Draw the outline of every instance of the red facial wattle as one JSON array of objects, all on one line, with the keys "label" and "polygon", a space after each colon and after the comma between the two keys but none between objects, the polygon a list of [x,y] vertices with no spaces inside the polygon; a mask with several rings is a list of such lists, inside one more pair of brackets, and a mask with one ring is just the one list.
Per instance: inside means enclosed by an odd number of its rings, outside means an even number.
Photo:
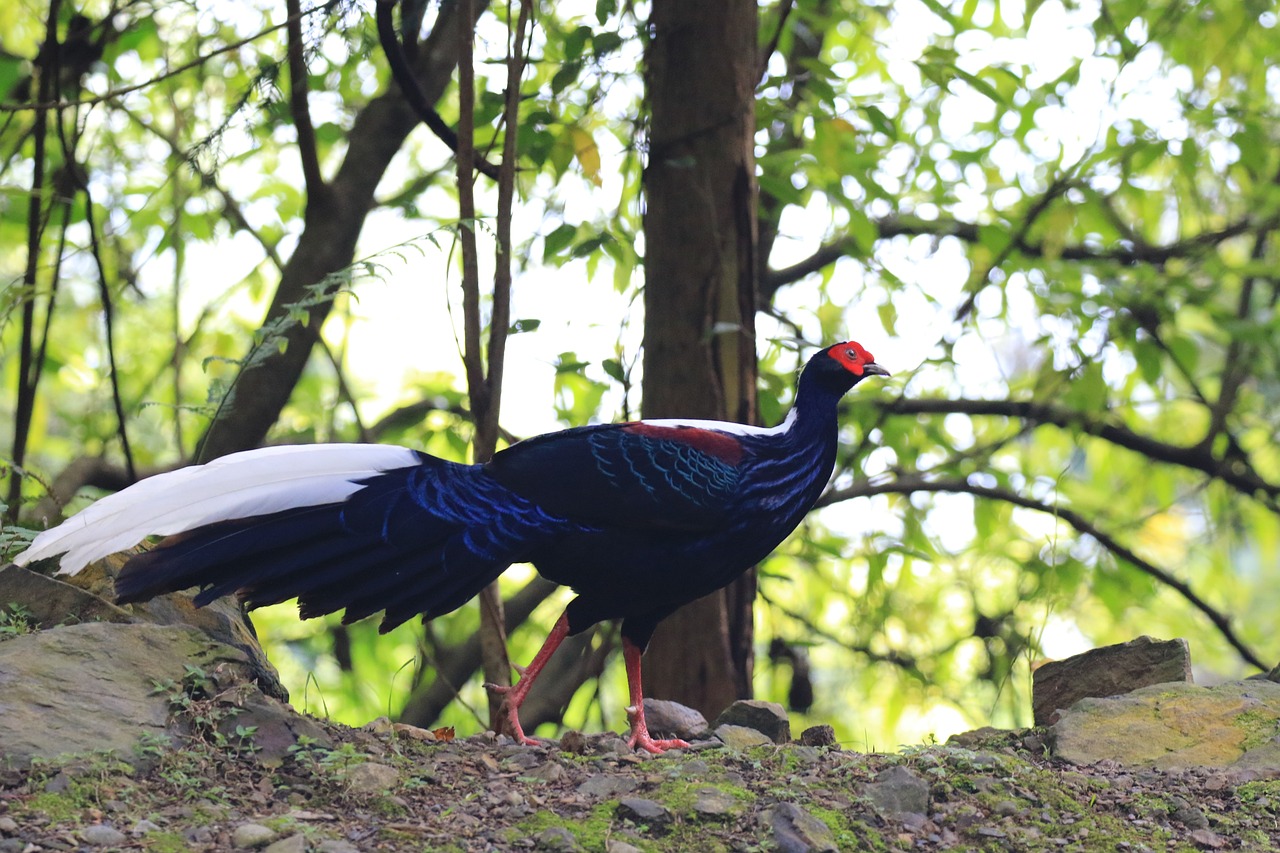
[{"label": "red facial wattle", "polygon": [[875,360],[873,355],[858,343],[851,341],[829,348],[828,354],[850,372],[859,377],[863,376],[868,364],[873,364]]}]

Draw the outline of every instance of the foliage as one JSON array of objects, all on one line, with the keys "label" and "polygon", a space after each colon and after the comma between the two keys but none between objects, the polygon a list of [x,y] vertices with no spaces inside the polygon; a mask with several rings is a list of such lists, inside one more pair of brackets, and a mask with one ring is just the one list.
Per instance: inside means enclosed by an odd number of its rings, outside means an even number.
[{"label": "foliage", "polygon": [[[1269,627],[1280,516],[1280,350],[1274,232],[1280,222],[1280,130],[1269,58],[1280,53],[1276,4],[1259,0],[1092,4],[787,0],[761,7],[762,76],[757,104],[762,256],[761,418],[776,423],[787,407],[802,345],[855,336],[900,378],[882,394],[862,389],[846,404],[840,469],[823,507],[762,568],[757,692],[780,701],[810,679],[813,722],[834,722],[843,742],[879,748],[988,721],[1026,723],[1032,661],[1142,634],[1189,637],[1200,664],[1222,675],[1244,674],[1280,655]],[[44,225],[33,264],[18,250],[0,256],[0,467],[27,472],[19,502],[32,524],[57,512],[47,495],[56,477],[78,458],[123,459],[124,439],[143,473],[188,458],[245,355],[290,254],[308,225],[288,84],[283,5],[239,4],[234,15],[167,3],[115,8],[89,0],[82,7],[103,54],[59,88],[42,173],[36,174],[36,117],[22,95],[44,36],[43,5],[0,16],[0,241],[28,246],[32,209]],[[521,93],[516,264],[505,424],[516,435],[638,411],[637,323],[645,130],[640,69],[645,25],[630,5],[541,4]],[[377,439],[464,459],[471,434],[450,314],[459,304],[451,235],[457,222],[448,151],[419,130],[383,179],[357,256],[383,260],[351,269],[324,325],[324,337],[270,437],[279,441]],[[352,723],[398,709],[433,676],[415,661],[454,653],[476,626],[467,611],[378,639],[374,624],[299,623],[275,610],[260,622],[298,697]],[[317,159],[326,175],[343,163],[353,132],[389,79],[371,22],[360,7],[341,2],[305,7],[303,31]],[[506,7],[493,7],[478,24],[477,149],[500,150]],[[621,672],[609,670],[599,691],[575,699],[568,725],[621,725]],[[514,640],[513,659],[527,659],[560,599],[544,602]],[[484,697],[473,682],[445,720],[469,731]],[[38,375],[25,442],[12,433],[31,371]],[[480,184],[478,237],[486,240],[494,196]],[[450,93],[437,104],[446,123],[458,118]],[[33,335],[31,365],[21,365],[22,335]],[[114,307],[109,347],[102,300]],[[368,351],[403,362],[373,367]],[[763,656],[774,639],[789,652]]]}]

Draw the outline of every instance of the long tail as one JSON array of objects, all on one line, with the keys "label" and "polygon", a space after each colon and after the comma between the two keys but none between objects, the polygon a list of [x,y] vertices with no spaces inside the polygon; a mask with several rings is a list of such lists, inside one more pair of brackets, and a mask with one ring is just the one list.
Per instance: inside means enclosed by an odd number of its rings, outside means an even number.
[{"label": "long tail", "polygon": [[384,632],[421,612],[433,617],[457,608],[500,574],[532,540],[549,531],[545,515],[512,510],[510,494],[481,476],[478,468],[443,461],[404,448],[363,445],[318,445],[270,448],[231,455],[211,463],[152,477],[105,499],[40,536],[15,561],[20,565],[62,554],[60,573],[75,573],[90,561],[129,547],[151,534],[169,536],[155,548],[129,559],[117,580],[117,597],[123,603],[145,600],[166,592],[201,586],[197,605],[235,591],[252,607],[298,598],[303,618],[345,609],[344,621],[353,621],[385,609]]}]

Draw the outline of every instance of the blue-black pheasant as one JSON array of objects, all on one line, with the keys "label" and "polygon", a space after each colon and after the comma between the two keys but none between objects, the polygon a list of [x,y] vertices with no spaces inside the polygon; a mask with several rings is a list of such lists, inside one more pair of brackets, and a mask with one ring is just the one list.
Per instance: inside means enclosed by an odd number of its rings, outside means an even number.
[{"label": "blue-black pheasant", "polygon": [[426,620],[450,612],[470,599],[514,562],[530,562],[545,577],[576,592],[543,646],[506,697],[512,731],[528,744],[517,715],[529,688],[562,640],[603,620],[620,620],[632,708],[631,745],[656,753],[684,742],[650,738],[642,711],[641,656],[658,622],[682,605],[724,586],[776,548],[813,506],[833,470],[837,449],[837,403],[861,378],[889,374],[856,342],[825,347],[802,370],[793,408],[779,426],[764,428],[714,421],[653,420],[567,429],[515,443],[481,465],[459,464],[400,447],[369,445],[278,446],[249,451],[143,480],[42,533],[16,561],[20,565],[61,554],[60,573],[73,574],[93,560],[135,545],[150,534],[167,537],[127,561],[115,584],[120,603],[135,602],[198,586],[197,605],[234,592],[251,608],[297,598],[303,619],[342,610],[347,623],[383,611],[383,632],[421,613]]}]

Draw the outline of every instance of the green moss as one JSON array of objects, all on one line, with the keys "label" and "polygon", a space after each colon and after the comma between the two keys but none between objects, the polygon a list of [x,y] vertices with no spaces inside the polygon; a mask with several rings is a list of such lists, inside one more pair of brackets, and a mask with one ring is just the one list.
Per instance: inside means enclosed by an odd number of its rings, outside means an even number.
[{"label": "green moss", "polygon": [[603,850],[612,832],[619,801],[615,799],[606,801],[594,807],[589,814],[581,818],[559,815],[546,809],[536,812],[509,829],[506,834],[508,842],[514,844],[535,836],[550,828],[562,828],[570,832],[586,850]]},{"label": "green moss", "polygon": [[1239,714],[1235,719],[1234,723],[1235,727],[1243,732],[1245,737],[1240,749],[1247,750],[1256,748],[1270,742],[1280,731],[1280,724],[1274,714],[1266,710],[1260,709],[1253,709]]},{"label": "green moss", "polygon": [[178,833],[163,831],[157,831],[146,834],[141,841],[144,849],[158,853],[186,853],[192,846]]},{"label": "green moss", "polygon": [[70,823],[79,821],[83,812],[88,806],[67,793],[39,793],[24,801],[20,809],[31,815],[46,816],[54,824]]}]

